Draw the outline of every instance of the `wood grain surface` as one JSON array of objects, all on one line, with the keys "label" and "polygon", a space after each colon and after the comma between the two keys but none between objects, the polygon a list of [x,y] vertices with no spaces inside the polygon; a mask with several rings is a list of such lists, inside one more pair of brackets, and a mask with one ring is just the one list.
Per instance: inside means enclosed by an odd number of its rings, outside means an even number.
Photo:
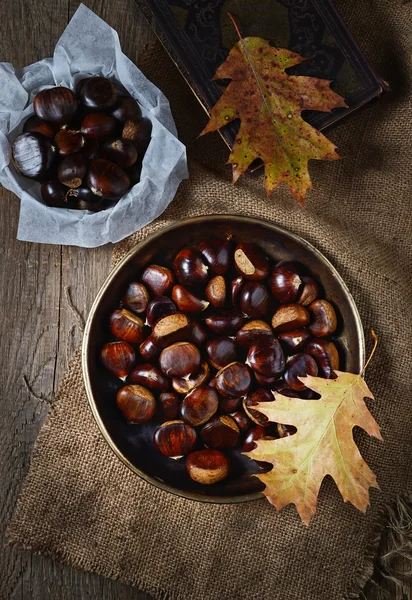
[{"label": "wood grain surface", "polygon": [[[95,250],[17,242],[16,237],[20,201],[10,192],[0,187],[0,304],[2,315],[0,322],[0,382],[0,536],[2,540],[0,552],[0,600],[142,600],[150,597],[135,589],[90,573],[81,572],[55,563],[45,558],[9,548],[4,541],[4,532],[12,514],[23,479],[28,469],[32,447],[47,411],[47,402],[53,398],[72,353],[81,340],[79,321],[68,302],[67,293],[82,316],[86,316],[96,293],[108,273],[112,247],[106,246]],[[4,0],[0,4],[0,61],[10,62],[18,68],[52,55],[55,44],[78,5],[78,1],[62,0]],[[149,27],[132,0],[89,1],[87,5],[118,31],[124,52],[135,62],[154,37]],[[369,584],[365,590],[367,600],[406,599],[410,590],[397,590],[386,583],[379,592],[374,584]]]}]

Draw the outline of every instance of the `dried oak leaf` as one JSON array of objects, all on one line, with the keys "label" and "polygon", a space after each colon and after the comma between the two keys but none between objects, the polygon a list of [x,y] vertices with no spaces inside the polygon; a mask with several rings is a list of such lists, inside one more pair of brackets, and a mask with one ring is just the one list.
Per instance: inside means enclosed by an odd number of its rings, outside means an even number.
[{"label": "dried oak leaf", "polygon": [[244,454],[252,459],[273,464],[273,469],[267,473],[255,475],[266,485],[264,493],[271,504],[279,510],[290,503],[294,503],[303,522],[308,525],[316,510],[317,498],[322,481],[327,474],[332,476],[345,502],[348,501],[364,513],[369,503],[369,487],[378,487],[375,475],[363,459],[354,441],[352,431],[355,426],[361,427],[370,435],[381,440],[380,428],[366,406],[364,398],[374,398],[361,375],[336,371],[337,379],[326,379],[310,376],[300,378],[306,386],[321,395],[320,400],[306,400],[286,397],[274,392],[275,400],[269,403],[261,403],[255,407],[271,421],[295,426],[298,430],[293,436],[272,440],[258,440],[256,449]]},{"label": "dried oak leaf", "polygon": [[308,59],[289,50],[272,47],[267,41],[257,37],[241,38],[238,30],[240,41],[233,47],[224,63],[218,68],[213,79],[228,79],[232,80],[219,100],[211,110],[211,119],[200,135],[217,130],[236,118],[241,120],[240,128],[228,161],[233,166],[233,184],[255,159],[260,159],[264,162],[266,191],[268,196],[281,182],[286,183],[300,204],[304,203],[307,190],[312,188],[307,162],[312,159],[334,160],[340,158],[333,143],[317,130],[302,119],[301,114],[302,110],[314,110],[328,112],[335,108],[346,106],[343,98],[330,89],[330,81],[312,77],[288,75],[285,70]]}]

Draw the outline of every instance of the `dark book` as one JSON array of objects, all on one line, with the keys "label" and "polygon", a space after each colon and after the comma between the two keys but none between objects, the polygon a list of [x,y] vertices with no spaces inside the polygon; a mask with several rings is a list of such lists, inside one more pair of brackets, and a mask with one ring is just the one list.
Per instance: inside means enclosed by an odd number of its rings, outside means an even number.
[{"label": "dark book", "polygon": [[[227,13],[233,13],[243,37],[254,36],[268,40],[274,46],[287,48],[309,59],[287,71],[291,74],[312,76],[332,80],[331,87],[345,98],[348,108],[335,109],[330,113],[306,111],[302,114],[308,122],[319,129],[325,128],[381,94],[385,85],[383,81],[374,71],[354,40],[343,21],[329,0],[188,0],[135,0],[207,113],[220,97],[228,82],[212,80],[214,73],[238,39],[237,35]],[[235,122],[223,128],[222,134],[229,146],[232,146],[238,127]]]}]

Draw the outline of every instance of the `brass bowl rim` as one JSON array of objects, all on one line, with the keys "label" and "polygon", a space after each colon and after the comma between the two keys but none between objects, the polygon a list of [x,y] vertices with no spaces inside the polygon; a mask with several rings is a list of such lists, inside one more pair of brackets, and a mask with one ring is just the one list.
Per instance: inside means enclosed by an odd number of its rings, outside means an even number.
[{"label": "brass bowl rim", "polygon": [[82,369],[87,398],[94,418],[101,433],[111,449],[124,464],[146,482],[162,490],[187,499],[201,502],[221,504],[239,503],[259,500],[264,497],[263,491],[238,496],[224,497],[198,494],[177,489],[170,485],[148,475],[143,471],[132,464],[116,445],[109,434],[100,416],[92,392],[87,361],[91,326],[102,297],[113,280],[129,260],[155,239],[160,237],[165,233],[190,223],[194,225],[204,223],[205,219],[216,220],[223,222],[237,220],[256,225],[262,225],[272,230],[274,234],[280,233],[285,234],[319,257],[331,271],[342,287],[352,310],[356,324],[356,330],[360,344],[359,353],[362,364],[359,365],[359,372],[362,368],[365,360],[365,341],[362,323],[357,306],[345,282],[331,262],[318,249],[305,239],[283,227],[263,219],[232,214],[217,214],[183,218],[150,234],[143,240],[134,246],[109,274],[98,292],[90,310],[85,327],[82,345]]}]

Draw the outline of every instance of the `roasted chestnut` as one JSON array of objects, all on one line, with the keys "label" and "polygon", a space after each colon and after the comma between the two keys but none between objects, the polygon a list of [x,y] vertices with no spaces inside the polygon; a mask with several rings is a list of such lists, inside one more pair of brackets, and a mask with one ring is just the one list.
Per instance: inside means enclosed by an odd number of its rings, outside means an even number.
[{"label": "roasted chestnut", "polygon": [[170,421],[178,418],[180,407],[181,400],[178,395],[172,392],[165,392],[161,393],[158,399],[158,417],[162,420]]},{"label": "roasted chestnut", "polygon": [[140,344],[144,338],[144,322],[138,316],[123,307],[122,309],[118,309],[113,312],[110,317],[110,329],[112,334],[118,339],[134,344]]},{"label": "roasted chestnut", "polygon": [[182,285],[174,285],[172,292],[172,298],[178,307],[179,311],[189,313],[198,313],[203,311],[209,306],[209,302],[197,297]]},{"label": "roasted chestnut", "polygon": [[196,442],[196,430],[190,425],[179,420],[173,420],[164,423],[157,428],[154,434],[154,443],[157,449],[164,455],[170,457],[178,457],[190,453]]},{"label": "roasted chestnut", "polygon": [[301,353],[295,355],[288,360],[284,376],[285,383],[292,389],[298,391],[304,390],[307,386],[298,378],[309,375],[313,376],[317,376],[318,372],[317,362],[308,354]]},{"label": "roasted chestnut", "polygon": [[92,192],[96,195],[111,200],[118,200],[127,192],[130,187],[130,181],[126,173],[119,167],[113,163],[104,159],[95,159],[90,162],[87,178],[87,183]]},{"label": "roasted chestnut", "polygon": [[199,243],[198,248],[213,273],[217,275],[224,275],[228,270],[231,265],[232,258],[231,251],[231,245],[229,239],[217,238],[210,238]]},{"label": "roasted chestnut", "polygon": [[243,442],[243,450],[248,453],[256,447],[256,441],[267,436],[267,432],[263,426],[257,426],[250,429],[249,430],[246,435]]},{"label": "roasted chestnut", "polygon": [[134,144],[130,140],[117,139],[104,142],[101,146],[101,156],[123,168],[121,169],[126,169],[134,164],[138,157],[138,153]]},{"label": "roasted chestnut", "polygon": [[237,361],[237,348],[235,340],[229,337],[222,337],[220,338],[215,338],[208,341],[205,346],[207,358],[211,366],[217,369],[221,369],[229,364]]},{"label": "roasted chestnut", "polygon": [[289,353],[295,353],[300,351],[306,344],[310,337],[309,332],[305,329],[299,329],[277,334],[278,338],[285,352]]},{"label": "roasted chestnut", "polygon": [[84,118],[81,124],[81,133],[89,140],[98,141],[96,142],[103,141],[115,134],[117,124],[115,119],[106,113],[89,113]]},{"label": "roasted chestnut", "polygon": [[81,87],[80,94],[79,93],[81,101],[87,108],[94,110],[105,110],[115,106],[117,99],[117,93],[112,83],[107,78],[101,77],[91,77],[86,79]]},{"label": "roasted chestnut", "polygon": [[228,415],[223,415],[213,418],[203,426],[200,432],[201,437],[206,445],[211,448],[219,448],[217,449],[234,447],[238,443],[239,437],[239,429],[235,421]]},{"label": "roasted chestnut", "polygon": [[247,281],[243,287],[240,294],[240,307],[243,313],[248,317],[254,319],[258,319],[264,317],[269,311],[271,304],[271,299],[268,291],[264,285],[255,281]]},{"label": "roasted chestnut", "polygon": [[247,358],[247,362],[253,370],[255,372],[266,377],[278,377],[283,373],[285,366],[285,360],[282,348],[279,342],[276,338],[272,337],[273,338],[263,338],[249,348]]},{"label": "roasted chestnut", "polygon": [[316,361],[319,372],[319,376],[328,379],[335,377],[334,371],[339,369],[339,355],[336,347],[334,343],[328,340],[320,339],[314,339],[307,343],[304,349],[304,353],[310,355]]},{"label": "roasted chestnut", "polygon": [[304,307],[298,304],[286,304],[280,306],[275,312],[272,321],[272,327],[275,332],[279,332],[292,331],[304,327],[309,324],[310,316],[308,310]]},{"label": "roasted chestnut", "polygon": [[215,449],[204,449],[190,453],[186,460],[186,468],[189,475],[195,482],[205,485],[210,485],[221,481],[226,478],[229,472],[230,463],[228,458],[221,452]]},{"label": "roasted chestnut", "polygon": [[146,340],[141,343],[139,347],[139,351],[142,358],[146,361],[154,361],[160,356],[162,349],[159,345],[157,345],[155,341],[151,335],[145,339]]},{"label": "roasted chestnut", "polygon": [[156,296],[148,305],[146,315],[147,322],[151,328],[161,319],[165,317],[176,313],[177,309],[174,303],[169,297],[165,296]]},{"label": "roasted chestnut", "polygon": [[202,285],[206,284],[208,277],[208,268],[203,261],[201,254],[191,248],[185,248],[179,252],[176,257],[173,264],[177,279],[182,285]]},{"label": "roasted chestnut", "polygon": [[75,153],[81,150],[85,144],[85,140],[82,134],[78,132],[69,129],[63,128],[56,135],[54,141],[57,151],[60,156],[67,156],[71,154]]},{"label": "roasted chestnut", "polygon": [[292,303],[297,301],[300,289],[302,284],[302,280],[298,273],[294,268],[293,263],[284,263],[275,267],[269,279],[269,287],[274,298],[281,303]]},{"label": "roasted chestnut", "polygon": [[258,425],[265,427],[269,425],[269,420],[266,415],[265,415],[254,408],[260,403],[269,402],[273,402],[274,398],[273,394],[268,390],[264,388],[258,388],[254,391],[249,393],[243,400],[243,408],[246,414],[252,421]]},{"label": "roasted chestnut", "polygon": [[218,335],[234,335],[242,325],[244,320],[242,314],[237,309],[220,309],[206,316],[205,321],[206,325],[215,333]]},{"label": "roasted chestnut", "polygon": [[251,424],[251,422],[244,412],[242,411],[236,411],[230,415],[236,423],[241,431],[245,431],[250,428]]},{"label": "roasted chestnut", "polygon": [[62,184],[70,188],[77,188],[82,185],[82,184],[87,172],[87,162],[81,154],[74,154],[66,157],[62,160],[58,168],[58,178]]},{"label": "roasted chestnut", "polygon": [[311,333],[314,337],[322,337],[330,335],[334,333],[337,327],[337,316],[334,308],[327,300],[319,299],[311,303],[308,307],[310,315],[310,324],[308,328]]},{"label": "roasted chestnut", "polygon": [[128,96],[123,96],[118,99],[117,103],[110,113],[116,120],[123,124],[129,120],[133,121],[137,119],[141,116],[141,111],[139,106],[137,102],[132,98]]},{"label": "roasted chestnut", "polygon": [[318,298],[319,294],[319,287],[315,280],[310,277],[306,276],[302,276],[302,287],[296,302],[305,306],[309,306],[312,302]]},{"label": "roasted chestnut", "polygon": [[159,360],[160,367],[165,374],[171,377],[184,377],[197,372],[200,367],[201,361],[201,356],[197,347],[188,342],[178,342],[164,349],[161,354]]},{"label": "roasted chestnut", "polygon": [[139,385],[127,385],[119,390],[116,397],[117,405],[128,423],[137,424],[144,423],[151,420],[155,414],[156,410],[156,402],[152,393],[147,389]]},{"label": "roasted chestnut", "polygon": [[122,341],[117,341],[105,344],[102,349],[101,354],[102,361],[105,367],[115,375],[120,378],[124,378],[128,375],[135,365],[136,361],[136,355],[134,350],[129,343]]},{"label": "roasted chestnut", "polygon": [[210,370],[208,365],[205,360],[201,364],[200,369],[194,374],[181,378],[172,378],[172,384],[173,388],[177,393],[182,394],[187,394],[194,389],[201,385],[206,384],[209,379],[210,375]]},{"label": "roasted chestnut", "polygon": [[239,308],[239,296],[244,284],[244,280],[241,276],[234,279],[232,280],[231,285],[231,294],[232,306],[235,308]]},{"label": "roasted chestnut", "polygon": [[56,180],[51,180],[42,184],[41,189],[41,194],[44,201],[48,206],[60,208],[74,208],[76,200],[70,198],[66,195],[68,190],[60,181]]},{"label": "roasted chestnut", "polygon": [[74,117],[76,113],[78,104],[76,96],[73,91],[67,88],[58,86],[40,91],[33,99],[33,108],[38,118],[59,127],[68,124]]},{"label": "roasted chestnut", "polygon": [[[148,307],[149,299],[149,295],[147,290],[145,286],[138,282],[133,282],[129,284],[129,285],[123,297],[122,302],[125,307],[138,314],[144,313]],[[152,325],[149,321],[149,325],[152,326]]]},{"label": "roasted chestnut", "polygon": [[217,374],[215,380],[215,385],[219,394],[226,398],[240,398],[248,392],[251,386],[252,382],[251,372],[248,366],[239,362],[234,362],[222,368]]},{"label": "roasted chestnut", "polygon": [[41,120],[35,115],[33,115],[25,121],[23,128],[23,133],[31,132],[32,133],[38,133],[52,140],[54,140],[56,133],[56,128],[52,125]]},{"label": "roasted chestnut", "polygon": [[12,145],[12,159],[14,166],[19,173],[24,176],[30,178],[38,178],[46,174],[51,167],[55,156],[55,152],[50,140],[39,133],[23,133],[16,138]]},{"label": "roasted chestnut", "polygon": [[142,274],[141,279],[146,286],[151,290],[154,295],[159,296],[163,296],[170,293],[174,284],[175,279],[173,273],[166,267],[152,264],[145,268]]},{"label": "roasted chestnut", "polygon": [[254,320],[245,324],[236,334],[236,341],[242,348],[247,349],[252,345],[258,343],[261,339],[265,338],[265,339],[269,338],[270,339],[274,337],[272,330],[268,323],[264,321],[258,320]]},{"label": "roasted chestnut", "polygon": [[253,244],[245,242],[240,242],[235,250],[234,257],[234,261],[237,272],[246,279],[253,280],[263,280],[269,275],[269,262],[267,256],[262,252],[260,248]]},{"label": "roasted chestnut", "polygon": [[211,279],[207,285],[205,290],[206,296],[210,303],[216,308],[221,308],[225,305],[226,295],[226,285],[225,280],[222,276],[218,275]]},{"label": "roasted chestnut", "polygon": [[290,425],[278,423],[277,428],[278,434],[280,438],[288,437],[294,435],[297,431],[296,427],[292,425]]},{"label": "roasted chestnut", "polygon": [[192,329],[191,324],[187,316],[180,313],[169,315],[159,320],[155,325],[152,332],[153,340],[159,347],[164,348],[169,345],[177,342],[188,341],[192,339]]},{"label": "roasted chestnut", "polygon": [[143,363],[137,365],[130,374],[129,378],[132,383],[136,383],[144,386],[152,390],[164,392],[168,391],[170,387],[170,379],[155,365],[147,363]]},{"label": "roasted chestnut", "polygon": [[181,404],[180,409],[181,418],[187,423],[193,426],[197,426],[202,425],[208,421],[216,412],[218,408],[218,396],[216,392],[213,388],[206,386],[199,386],[186,395]]}]

